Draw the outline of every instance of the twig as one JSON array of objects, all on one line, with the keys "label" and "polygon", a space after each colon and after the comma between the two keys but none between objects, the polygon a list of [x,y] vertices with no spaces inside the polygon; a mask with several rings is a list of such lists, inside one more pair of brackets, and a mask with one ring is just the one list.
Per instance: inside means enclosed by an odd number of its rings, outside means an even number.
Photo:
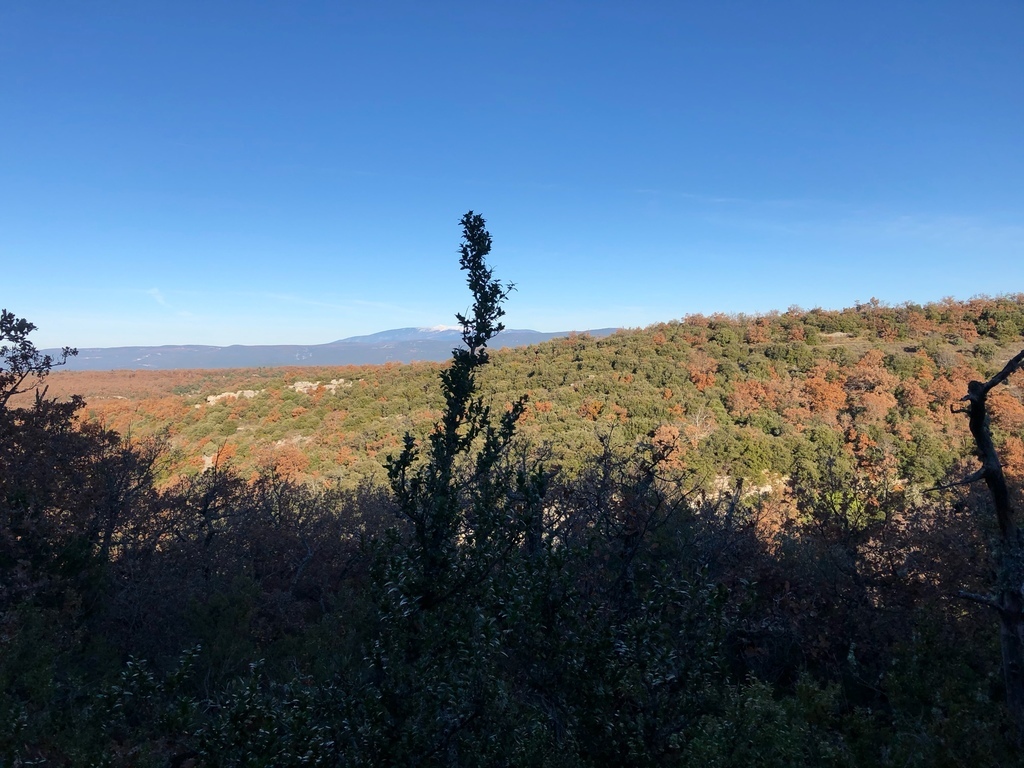
[{"label": "twig", "polygon": [[961,590],[956,593],[957,597],[975,602],[1000,611],[1004,608],[994,597]]},{"label": "twig", "polygon": [[934,492],[971,484],[984,477],[985,470],[982,468],[973,473],[969,476],[961,480],[938,485],[924,490],[925,493]]}]

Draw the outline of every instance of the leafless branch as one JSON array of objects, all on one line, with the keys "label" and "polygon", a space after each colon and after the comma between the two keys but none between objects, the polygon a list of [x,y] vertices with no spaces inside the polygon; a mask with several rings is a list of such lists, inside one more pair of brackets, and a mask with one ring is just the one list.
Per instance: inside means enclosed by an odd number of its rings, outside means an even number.
[{"label": "leafless branch", "polygon": [[981,604],[996,610],[1002,610],[1001,604],[993,597],[976,593],[961,590],[957,592],[957,597]]},{"label": "leafless branch", "polygon": [[971,484],[984,477],[984,467],[973,473],[969,476],[961,480],[951,482],[942,484],[926,489],[924,493],[934,492]]},{"label": "leafless branch", "polygon": [[988,382],[984,384],[984,392],[986,393],[994,387],[1006,380],[1012,373],[1024,363],[1024,350],[1023,350],[1009,361],[1000,372],[991,378]]}]

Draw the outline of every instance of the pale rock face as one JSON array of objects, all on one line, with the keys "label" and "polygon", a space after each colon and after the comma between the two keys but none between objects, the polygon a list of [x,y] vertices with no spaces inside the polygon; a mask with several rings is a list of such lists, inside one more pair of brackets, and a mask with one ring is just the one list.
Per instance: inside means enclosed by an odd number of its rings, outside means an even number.
[{"label": "pale rock face", "polygon": [[319,381],[314,382],[304,381],[297,381],[288,387],[292,390],[306,394],[313,392],[320,387],[329,392],[336,393],[338,388],[349,388],[353,386],[353,382],[343,379],[332,379],[329,383],[323,384]]},{"label": "pale rock face", "polygon": [[207,396],[206,400],[208,405],[213,405],[222,400],[235,400],[241,398],[251,399],[262,392],[263,390],[256,391],[254,390],[240,390],[235,392],[226,392],[215,395]]},{"label": "pale rock face", "polygon": [[288,438],[280,439],[273,443],[274,448],[281,448],[289,445],[293,445],[297,446],[311,442],[314,439],[310,436],[296,436]]}]

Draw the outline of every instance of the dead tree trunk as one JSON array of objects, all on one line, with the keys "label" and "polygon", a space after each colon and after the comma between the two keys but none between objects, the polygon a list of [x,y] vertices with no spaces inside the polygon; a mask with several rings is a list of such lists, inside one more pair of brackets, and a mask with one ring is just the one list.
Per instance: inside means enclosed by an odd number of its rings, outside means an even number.
[{"label": "dead tree trunk", "polygon": [[987,406],[987,395],[996,386],[1004,381],[1024,363],[1024,350],[1007,363],[1002,370],[987,382],[970,381],[968,385],[968,394],[961,400],[968,405],[952,410],[968,414],[970,430],[976,445],[976,453],[982,464],[981,468],[958,485],[984,479],[994,502],[999,534],[993,548],[996,576],[995,595],[985,596],[961,593],[966,597],[994,608],[1000,617],[1001,652],[1008,710],[1015,727],[1018,747],[1024,744],[1024,548],[1020,531],[1014,519],[1007,483],[991,436]]}]

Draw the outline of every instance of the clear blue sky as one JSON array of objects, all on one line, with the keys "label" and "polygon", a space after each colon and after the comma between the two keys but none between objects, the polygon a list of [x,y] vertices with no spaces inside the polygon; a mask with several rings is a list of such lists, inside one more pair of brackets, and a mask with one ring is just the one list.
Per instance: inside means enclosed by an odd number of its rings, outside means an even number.
[{"label": "clear blue sky", "polygon": [[0,5],[0,304],[38,324],[37,345],[316,343],[399,326],[447,324],[470,302],[457,265],[458,219],[468,208],[484,214],[496,242],[492,260],[497,275],[518,285],[508,304],[507,325],[547,331],[647,324],[698,312],[760,312],[792,306],[837,308],[874,297],[891,303],[1024,291],[1024,4],[1018,0],[839,2],[624,2],[273,2],[204,0],[60,2],[9,0]]}]

